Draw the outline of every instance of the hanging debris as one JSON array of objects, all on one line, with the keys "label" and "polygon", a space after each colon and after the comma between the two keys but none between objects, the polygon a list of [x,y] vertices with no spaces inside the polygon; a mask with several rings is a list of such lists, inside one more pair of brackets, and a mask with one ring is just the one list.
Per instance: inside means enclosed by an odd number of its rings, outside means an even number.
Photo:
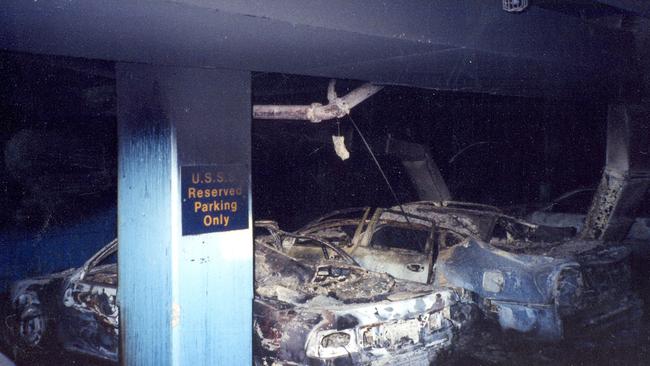
[{"label": "hanging debris", "polygon": [[332,138],[334,146],[334,149],[336,153],[343,161],[347,160],[350,156],[350,154],[345,145],[345,137],[343,136],[339,136],[333,135]]}]

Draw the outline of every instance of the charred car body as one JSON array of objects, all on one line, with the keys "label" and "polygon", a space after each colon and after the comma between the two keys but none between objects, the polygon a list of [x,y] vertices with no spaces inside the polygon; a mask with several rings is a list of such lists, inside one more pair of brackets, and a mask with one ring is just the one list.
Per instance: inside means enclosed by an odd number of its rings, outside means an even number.
[{"label": "charred car body", "polygon": [[[391,275],[361,268],[353,259],[327,241],[306,236],[297,236],[282,232],[267,224],[272,235],[256,239],[256,294],[254,310],[254,353],[257,364],[297,364],[430,365],[442,353],[449,350],[460,328],[468,325],[471,320],[471,309],[462,303],[455,291],[396,279]],[[295,239],[320,251],[320,256],[298,261],[286,255],[283,244]]]},{"label": "charred car body", "polygon": [[[519,332],[538,340],[556,341],[580,335],[586,330],[609,330],[613,326],[638,324],[641,313],[641,302],[631,287],[631,270],[628,262],[630,251],[627,247],[574,238],[575,229],[537,225],[503,214],[498,208],[475,204],[447,202],[416,202],[389,209],[354,209],[338,211],[317,220],[297,231],[296,235],[310,235],[327,238],[369,270],[388,272],[396,277],[433,285],[464,289],[488,318],[495,320],[502,329]],[[297,257],[312,256],[314,249],[293,244],[289,253]]]},{"label": "charred car body", "polygon": [[13,313],[5,322],[9,329],[14,345],[14,352],[18,358],[25,354],[39,355],[46,352],[50,345],[55,349],[59,346],[69,352],[117,362],[119,341],[118,308],[116,304],[117,282],[117,265],[115,259],[118,240],[114,240],[101,249],[82,266],[46,276],[18,281],[12,286],[10,297]]},{"label": "charred car body", "polygon": [[[428,365],[451,346],[460,326],[467,323],[464,311],[455,292],[447,289],[433,290],[431,286],[396,279],[388,274],[369,271],[360,267],[349,256],[346,263],[333,259],[302,263],[273,248],[281,231],[270,228],[271,235],[257,239],[255,247],[256,271],[256,291],[254,303],[255,363],[260,364],[279,362],[286,364],[324,364],[331,362],[346,364],[391,364]],[[112,259],[117,250],[117,239],[104,247],[80,267],[47,276],[19,281],[12,286],[11,301],[14,313],[4,320],[10,330],[16,356],[44,356],[47,350],[62,348],[67,351],[118,363],[119,316],[116,304],[117,280],[117,265]],[[346,257],[344,251],[338,251],[341,259]],[[328,246],[326,242],[318,241],[319,245]]]}]

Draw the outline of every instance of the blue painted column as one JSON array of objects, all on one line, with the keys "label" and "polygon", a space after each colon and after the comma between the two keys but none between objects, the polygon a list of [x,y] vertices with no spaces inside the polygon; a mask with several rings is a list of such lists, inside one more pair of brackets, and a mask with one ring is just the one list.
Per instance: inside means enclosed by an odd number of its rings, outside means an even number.
[{"label": "blue painted column", "polygon": [[118,107],[119,159],[118,197],[119,285],[118,295],[122,339],[121,358],[124,365],[243,365],[251,363],[251,326],[253,287],[253,262],[250,181],[250,73],[239,71],[169,67],[122,63],[116,66]]}]

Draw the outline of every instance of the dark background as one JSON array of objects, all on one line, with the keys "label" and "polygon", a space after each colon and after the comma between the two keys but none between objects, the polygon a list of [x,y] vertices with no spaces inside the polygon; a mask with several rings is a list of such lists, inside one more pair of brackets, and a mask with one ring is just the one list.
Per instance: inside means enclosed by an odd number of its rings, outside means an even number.
[{"label": "dark background", "polygon": [[[552,100],[437,91],[397,87],[389,87],[354,109],[351,115],[372,147],[401,201],[417,200],[415,192],[398,160],[381,154],[387,136],[427,145],[447,184],[454,199],[491,204],[503,207],[540,204],[573,189],[595,187],[604,166],[607,103],[599,100]],[[255,212],[257,217],[277,219],[283,227],[295,228],[310,218],[337,208],[371,205],[380,206],[395,205],[394,200],[367,150],[354,130],[347,116],[338,121],[320,123],[277,121],[253,121],[253,180]],[[254,104],[326,103],[327,80],[264,74],[254,77]],[[346,136],[346,145],[351,154],[350,160],[341,161],[334,152],[331,136],[339,134]],[[338,83],[339,96],[360,83]],[[260,91],[278,89],[275,96]]]},{"label": "dark background", "polygon": [[[318,124],[296,121],[253,121],[253,189],[255,218],[275,219],[285,228],[292,229],[321,214],[344,207],[395,205],[395,200],[349,119],[354,120],[370,144],[401,202],[416,200],[415,192],[397,159],[381,153],[388,136],[427,145],[455,199],[509,207],[542,203],[573,189],[594,187],[603,168],[605,151],[606,101],[582,98],[555,100],[448,92],[399,87],[388,87],[354,109],[350,117]],[[116,109],[112,63],[2,52],[0,56],[0,75],[5,82],[0,85],[0,145],[4,154],[0,164],[0,221],[3,233],[27,237],[46,232],[50,227],[82,224],[92,217],[114,210],[116,199],[117,143],[115,113]],[[326,103],[327,79],[277,74],[253,74],[253,104],[295,104]],[[345,135],[351,158],[343,162],[335,155],[331,135]],[[361,83],[356,81],[338,81],[337,90],[341,96]]]}]

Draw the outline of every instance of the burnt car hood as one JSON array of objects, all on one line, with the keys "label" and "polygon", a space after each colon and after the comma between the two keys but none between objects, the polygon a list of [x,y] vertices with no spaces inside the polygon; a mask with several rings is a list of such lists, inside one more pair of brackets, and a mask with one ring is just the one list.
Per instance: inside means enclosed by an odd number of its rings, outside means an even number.
[{"label": "burnt car hood", "polygon": [[[388,274],[369,271],[355,265],[325,260],[297,260],[258,241],[255,248],[256,268],[255,272],[254,349],[255,358],[271,364],[308,364],[313,361],[352,364],[369,364],[375,362],[394,364],[405,360],[414,365],[429,365],[442,349],[450,347],[456,330],[461,326],[453,321],[452,313],[460,306],[456,291],[396,279]],[[335,342],[344,342],[346,346],[331,346],[328,336]]]},{"label": "burnt car hood", "polygon": [[56,273],[25,279],[14,282],[11,286],[9,294],[10,294],[10,301],[15,304],[20,301],[20,296],[30,293],[34,293],[45,287],[50,285],[55,282],[62,282],[74,273],[78,268],[71,268],[66,270]]},{"label": "burnt car hood", "polygon": [[[630,286],[629,266],[625,262],[630,252],[629,248],[604,246],[601,242],[572,240],[554,243],[541,243],[527,242],[503,244],[509,251],[499,249],[492,245],[473,239],[468,239],[458,244],[441,250],[434,268],[436,285],[458,287],[471,291],[479,296],[479,305],[488,315],[495,317],[502,329],[511,329],[542,340],[556,341],[566,336],[580,337],[585,327],[601,326],[605,328],[614,321],[619,314],[637,315],[640,302]],[[516,251],[526,254],[512,253]]]},{"label": "burnt car hood", "polygon": [[492,247],[488,244],[474,239],[469,239],[461,243],[449,248],[442,249],[434,266],[435,274],[435,284],[439,286],[447,286],[464,288],[477,294],[483,298],[542,305],[553,304],[555,283],[559,274],[563,269],[575,267],[579,264],[570,258],[556,258],[539,255],[515,254]]},{"label": "burnt car hood", "polygon": [[307,264],[296,260],[274,249],[262,244],[256,245],[255,256],[255,268],[256,294],[264,298],[276,300],[295,305],[308,303],[314,305],[321,301],[325,304],[348,303],[364,303],[384,300],[394,296],[399,297],[398,293],[422,294],[431,292],[431,286],[397,280],[388,274],[369,271],[360,267],[335,261],[326,261]]}]

